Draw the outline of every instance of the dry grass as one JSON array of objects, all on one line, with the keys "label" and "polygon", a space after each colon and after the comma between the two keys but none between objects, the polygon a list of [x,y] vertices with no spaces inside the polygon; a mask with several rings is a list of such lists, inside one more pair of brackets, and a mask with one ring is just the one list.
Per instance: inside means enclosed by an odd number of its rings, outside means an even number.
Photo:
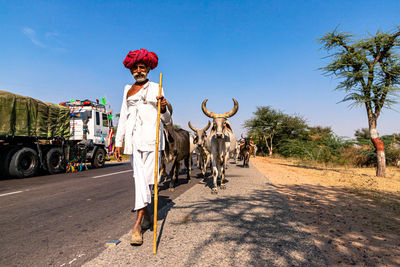
[{"label": "dry grass", "polygon": [[277,165],[281,167],[278,172],[283,168],[286,172],[286,178],[282,180],[280,176],[277,180],[272,174],[271,178],[271,182],[279,184],[310,184],[328,186],[337,186],[344,187],[355,190],[360,190],[364,189],[382,192],[400,193],[400,168],[396,167],[387,167],[385,178],[375,176],[376,168],[361,168],[337,166],[330,166],[299,161],[294,159],[275,158],[257,157],[256,159],[252,159],[253,164],[259,169],[263,169],[270,173],[274,171],[271,165]]},{"label": "dry grass", "polygon": [[387,167],[387,178],[375,177],[375,168],[359,168],[318,165],[291,159],[257,157],[250,160],[264,174],[280,193],[284,194],[302,230],[312,235],[315,243],[326,255],[331,266],[332,265],[400,266],[400,168]]}]

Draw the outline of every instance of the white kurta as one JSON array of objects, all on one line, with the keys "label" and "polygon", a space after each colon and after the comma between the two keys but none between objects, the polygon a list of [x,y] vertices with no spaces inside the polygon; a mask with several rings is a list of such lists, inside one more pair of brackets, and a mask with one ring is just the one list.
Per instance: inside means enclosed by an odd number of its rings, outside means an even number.
[{"label": "white kurta", "polygon": [[[158,83],[147,82],[139,92],[127,99],[127,94],[132,85],[126,85],[124,89],[124,93],[115,141],[115,147],[122,147],[124,141],[124,154],[133,155],[133,146],[142,151],[155,151],[157,115],[157,103],[156,96],[158,95],[159,87]],[[160,150],[164,149],[165,144],[163,132],[163,123],[169,123],[171,116],[167,108],[167,111],[161,115],[160,132]],[[163,89],[161,94],[164,95]]]},{"label": "white kurta", "polygon": [[[142,89],[134,95],[127,98],[127,93],[132,85],[126,85],[124,91],[124,96],[120,114],[116,137],[116,147],[122,147],[123,140],[125,143],[124,154],[129,154],[133,170],[133,174],[135,185],[135,203],[134,210],[140,209],[151,203],[151,187],[154,183],[155,149],[156,137],[157,111],[157,102],[156,97],[158,94],[159,87],[157,83],[149,82],[144,85]],[[160,133],[160,142],[159,151],[163,150],[165,145],[163,130],[163,123],[168,123],[170,120],[170,114],[168,110],[163,114],[161,114]],[[159,164],[161,157],[161,153],[159,153]]]}]

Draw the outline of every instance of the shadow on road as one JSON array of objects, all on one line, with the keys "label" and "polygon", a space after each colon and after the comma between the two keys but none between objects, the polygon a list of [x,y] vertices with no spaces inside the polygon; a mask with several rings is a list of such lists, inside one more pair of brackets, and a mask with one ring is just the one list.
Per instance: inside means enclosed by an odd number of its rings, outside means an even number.
[{"label": "shadow on road", "polygon": [[162,225],[161,223],[160,230],[158,236],[156,245],[158,250],[159,245],[162,238],[164,228],[167,217],[168,214],[171,209],[174,205],[175,203],[173,202],[171,202],[165,206],[157,216],[158,221],[162,220]]},{"label": "shadow on road", "polygon": [[206,255],[209,248],[230,247],[230,250],[214,251],[221,254],[235,262],[242,253],[241,262],[251,266],[330,266],[336,265],[389,266],[400,266],[400,260],[400,195],[387,193],[385,197],[377,199],[376,192],[366,191],[362,194],[350,193],[341,188],[307,185],[279,186],[267,185],[265,189],[255,190],[251,195],[233,196],[223,196],[194,203],[190,203],[174,208],[187,210],[191,217],[193,223],[198,224],[214,221],[223,227],[214,231],[211,237],[197,245],[184,266],[201,265],[202,254]]},{"label": "shadow on road", "polygon": [[[286,203],[284,196],[280,194],[272,187],[268,185],[267,189],[253,191],[252,195],[240,196],[224,196],[175,208],[191,210],[192,222],[196,224],[214,221],[223,227],[215,230],[210,238],[199,244],[193,250],[193,255],[188,256],[189,260],[183,265],[190,266],[201,264],[202,253],[207,256],[207,249],[218,247],[230,247],[231,250],[215,251],[216,254],[223,254],[225,259],[231,259],[233,263],[238,260],[238,255],[245,255],[239,261],[249,266],[306,266],[310,265],[319,266],[327,265],[319,255],[319,250],[313,245],[310,237],[298,230],[298,224],[292,216]],[[212,214],[205,218],[204,214]]]},{"label": "shadow on road", "polygon": [[284,185],[276,188],[285,195],[292,209],[297,215],[303,229],[311,235],[318,246],[328,257],[331,264],[342,264],[349,265],[360,264],[367,266],[383,265],[388,266],[400,266],[400,194],[385,192],[385,193],[364,189],[357,191],[339,187],[330,187],[315,185]]}]

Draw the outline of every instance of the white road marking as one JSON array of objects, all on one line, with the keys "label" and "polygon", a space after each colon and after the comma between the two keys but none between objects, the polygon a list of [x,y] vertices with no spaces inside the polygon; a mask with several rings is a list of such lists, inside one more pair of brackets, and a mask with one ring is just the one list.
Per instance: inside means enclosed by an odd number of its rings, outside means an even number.
[{"label": "white road marking", "polygon": [[133,171],[131,170],[127,170],[123,171],[112,173],[102,175],[90,177],[93,178],[99,178],[113,175],[122,173],[131,172]]},{"label": "white road marking", "polygon": [[3,196],[5,196],[15,194],[25,192],[23,191],[14,191],[16,192],[12,192],[1,194],[0,197]]},{"label": "white road marking", "polygon": [[75,258],[69,262],[69,266],[70,265],[75,261],[78,259]]},{"label": "white road marking", "polygon": [[[131,172],[133,171],[131,170],[126,170],[124,171],[116,172],[102,175],[94,176],[90,178],[94,178],[94,179],[103,177],[110,176],[122,173]],[[26,191],[30,191],[28,190],[24,190],[20,191],[16,191],[2,194],[0,194],[0,197],[10,195],[21,193]]]},{"label": "white road marking", "polygon": [[[78,259],[76,258],[73,259],[67,263],[70,265]],[[78,258],[85,256],[87,254],[80,254],[79,253]],[[59,266],[62,267],[66,265],[66,263],[63,263],[63,264]]]}]

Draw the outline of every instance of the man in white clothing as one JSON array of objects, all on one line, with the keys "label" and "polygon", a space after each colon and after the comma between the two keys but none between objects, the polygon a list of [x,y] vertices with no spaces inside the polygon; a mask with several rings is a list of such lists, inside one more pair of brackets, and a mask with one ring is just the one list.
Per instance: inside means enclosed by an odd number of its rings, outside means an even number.
[{"label": "man in white clothing", "polygon": [[[162,91],[162,96],[158,96],[159,84],[151,82],[147,79],[148,72],[158,66],[158,57],[154,52],[150,52],[144,49],[134,51],[130,51],[123,62],[126,68],[130,69],[131,73],[136,81],[133,85],[129,85],[125,86],[123,99],[116,137],[116,142],[115,157],[121,162],[121,148],[124,141],[124,154],[129,154],[132,167],[135,186],[135,201],[134,210],[137,211],[137,218],[132,230],[132,236],[131,245],[140,245],[143,243],[142,230],[150,228],[151,224],[150,214],[147,207],[151,202],[151,188],[154,184],[154,177],[156,134],[157,114],[157,100],[161,99],[161,121],[167,124],[170,120],[170,113],[166,107],[167,102]],[[164,149],[165,142],[163,132],[163,123],[160,123],[160,140],[159,151]],[[160,163],[161,153],[159,153],[159,161]]]}]

